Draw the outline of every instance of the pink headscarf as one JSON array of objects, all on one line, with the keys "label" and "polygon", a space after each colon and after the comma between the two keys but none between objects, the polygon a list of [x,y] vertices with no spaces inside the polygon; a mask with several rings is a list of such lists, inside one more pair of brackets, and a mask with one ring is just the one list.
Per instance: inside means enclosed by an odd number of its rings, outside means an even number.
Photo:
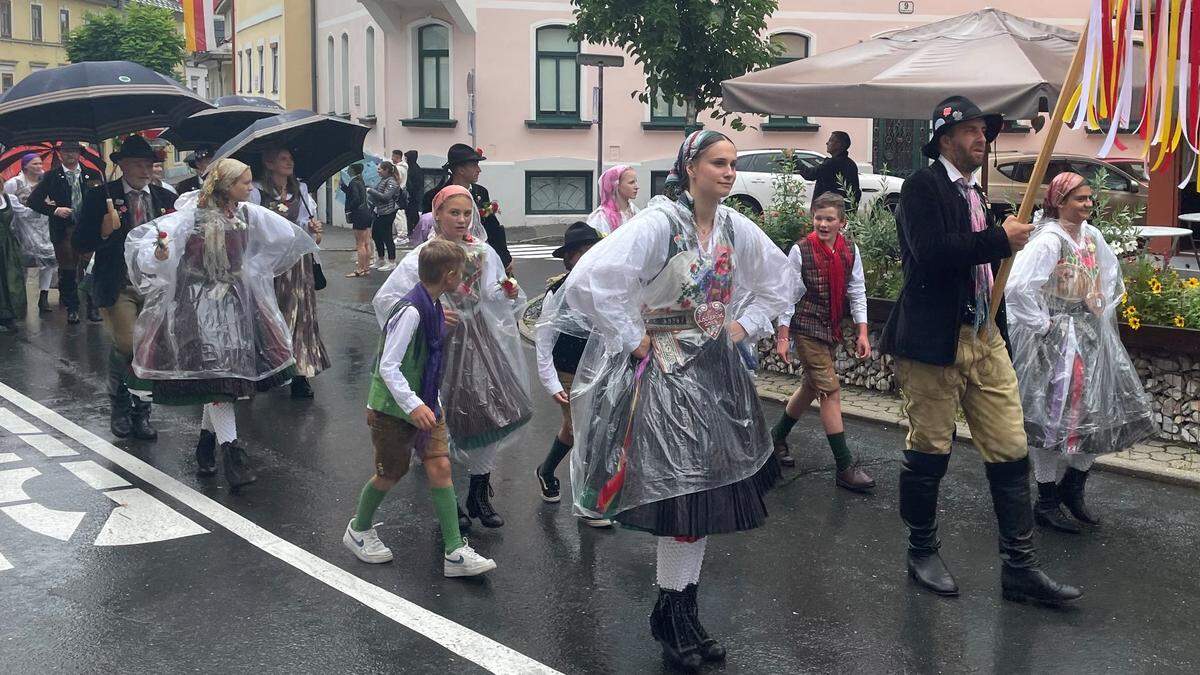
[{"label": "pink headscarf", "polygon": [[432,203],[432,207],[434,214],[438,211],[443,203],[449,198],[458,195],[466,196],[474,204],[473,196],[467,188],[457,185],[448,185],[440,190],[433,199]]},{"label": "pink headscarf", "polygon": [[1046,218],[1058,218],[1060,208],[1070,193],[1085,183],[1086,179],[1081,175],[1070,172],[1064,172],[1054,176],[1047,189],[1043,206],[1043,213]]},{"label": "pink headscarf", "polygon": [[616,165],[603,172],[599,180],[600,205],[614,232],[621,224],[621,218],[620,209],[617,202],[618,192],[617,188],[624,172],[632,169],[627,165]]}]

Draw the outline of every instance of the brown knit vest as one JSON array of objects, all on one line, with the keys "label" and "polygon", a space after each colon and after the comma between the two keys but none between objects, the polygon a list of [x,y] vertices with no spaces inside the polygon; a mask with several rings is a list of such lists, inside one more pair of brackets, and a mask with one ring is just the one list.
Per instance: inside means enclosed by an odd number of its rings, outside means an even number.
[{"label": "brown knit vest", "polygon": [[[841,327],[832,327],[830,317],[831,293],[829,279],[820,272],[813,248],[806,237],[797,242],[802,259],[802,277],[806,290],[805,294],[797,305],[790,326],[791,331],[833,345],[840,341],[842,334]],[[854,262],[854,247],[847,242],[846,256],[843,261],[848,290],[850,276]],[[843,316],[849,316],[849,301],[847,297]]]}]

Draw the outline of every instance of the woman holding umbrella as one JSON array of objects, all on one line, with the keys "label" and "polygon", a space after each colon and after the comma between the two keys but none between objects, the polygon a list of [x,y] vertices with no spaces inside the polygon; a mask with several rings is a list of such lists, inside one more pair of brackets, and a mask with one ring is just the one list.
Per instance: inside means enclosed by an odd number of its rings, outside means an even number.
[{"label": "woman holding umbrella", "polygon": [[[295,360],[295,375],[291,383],[292,398],[312,399],[314,394],[308,380],[329,367],[330,363],[326,349],[321,339],[317,316],[317,287],[315,253],[303,257],[289,270],[275,278],[274,287],[281,312],[292,335],[292,344]],[[269,209],[289,220],[310,234],[315,244],[320,244],[324,225],[316,217],[316,203],[309,194],[307,187],[296,178],[294,157],[288,148],[280,146],[271,146],[261,153],[261,176],[252,189],[249,201]]]}]

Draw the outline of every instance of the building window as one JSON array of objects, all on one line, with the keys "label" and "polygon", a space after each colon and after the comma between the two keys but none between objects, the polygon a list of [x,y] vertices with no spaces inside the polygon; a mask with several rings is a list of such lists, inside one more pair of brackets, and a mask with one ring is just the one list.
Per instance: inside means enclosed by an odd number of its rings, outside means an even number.
[{"label": "building window", "polygon": [[373,27],[368,27],[365,32],[364,48],[366,88],[366,109],[365,113],[367,117],[374,117],[376,113],[375,108],[375,33]]},{"label": "building window", "polygon": [[12,5],[11,0],[0,0],[0,38],[12,38]]},{"label": "building window", "polygon": [[586,214],[591,213],[593,176],[591,172],[547,171],[531,171],[525,173],[526,193],[526,214],[533,215]]},{"label": "building window", "polygon": [[449,28],[435,24],[422,27],[418,32],[418,58],[419,66],[418,86],[419,100],[418,117],[428,119],[449,119],[450,115],[449,95],[450,89],[450,55]]},{"label": "building window", "polygon": [[246,73],[245,80],[245,93],[253,93],[253,83],[252,79],[253,69],[253,54],[252,50],[248,48],[245,52]]},{"label": "building window", "polygon": [[6,92],[14,86],[14,74],[11,72],[0,73],[0,93]]},{"label": "building window", "polygon": [[652,100],[651,113],[651,122],[661,124],[685,124],[686,110],[685,104],[681,101],[667,101],[664,95],[656,91]]},{"label": "building window", "polygon": [[272,43],[271,46],[272,72],[272,93],[278,94],[279,90],[279,49],[277,43]]},{"label": "building window", "polygon": [[336,62],[335,55],[335,44],[333,36],[327,37],[327,88],[328,110],[330,114],[336,114],[335,75]]},{"label": "building window", "polygon": [[70,10],[65,8],[59,10],[60,32],[60,42],[64,44],[68,41],[70,30]]},{"label": "building window", "polygon": [[258,93],[265,93],[265,61],[264,54],[266,49],[262,46],[258,46],[258,53],[259,64],[258,77]]},{"label": "building window", "polygon": [[341,111],[343,115],[349,115],[350,111],[350,73],[349,64],[350,54],[349,39],[347,34],[343,33],[341,37]]},{"label": "building window", "polygon": [[42,16],[42,6],[35,4],[30,6],[31,28],[31,40],[38,42],[43,41]]},{"label": "building window", "polygon": [[580,68],[576,61],[580,46],[571,39],[568,29],[564,26],[550,26],[538,29],[536,33],[536,68],[537,114],[538,119],[555,118],[579,120],[580,89]]},{"label": "building window", "polygon": [[190,76],[189,86],[190,90],[194,93],[199,94],[199,76]]},{"label": "building window", "polygon": [[[794,33],[780,33],[770,37],[771,42],[782,50],[773,60],[772,66],[778,66],[809,57],[809,37]],[[769,124],[780,126],[804,126],[810,124],[806,116],[791,116],[771,115],[768,120]]]},{"label": "building window", "polygon": [[214,16],[213,21],[215,44],[220,45],[226,41],[226,21],[223,15]]}]

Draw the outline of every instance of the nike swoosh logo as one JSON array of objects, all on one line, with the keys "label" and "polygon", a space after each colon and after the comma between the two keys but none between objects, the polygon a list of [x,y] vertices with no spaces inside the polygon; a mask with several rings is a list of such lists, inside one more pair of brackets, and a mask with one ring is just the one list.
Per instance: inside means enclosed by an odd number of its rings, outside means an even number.
[{"label": "nike swoosh logo", "polygon": [[461,555],[456,559],[452,559],[446,558],[447,562],[454,564],[462,564],[464,561],[464,557]]},{"label": "nike swoosh logo", "polygon": [[364,541],[359,539],[356,539],[351,533],[350,537],[353,542],[358,546],[360,547],[364,546]]}]

